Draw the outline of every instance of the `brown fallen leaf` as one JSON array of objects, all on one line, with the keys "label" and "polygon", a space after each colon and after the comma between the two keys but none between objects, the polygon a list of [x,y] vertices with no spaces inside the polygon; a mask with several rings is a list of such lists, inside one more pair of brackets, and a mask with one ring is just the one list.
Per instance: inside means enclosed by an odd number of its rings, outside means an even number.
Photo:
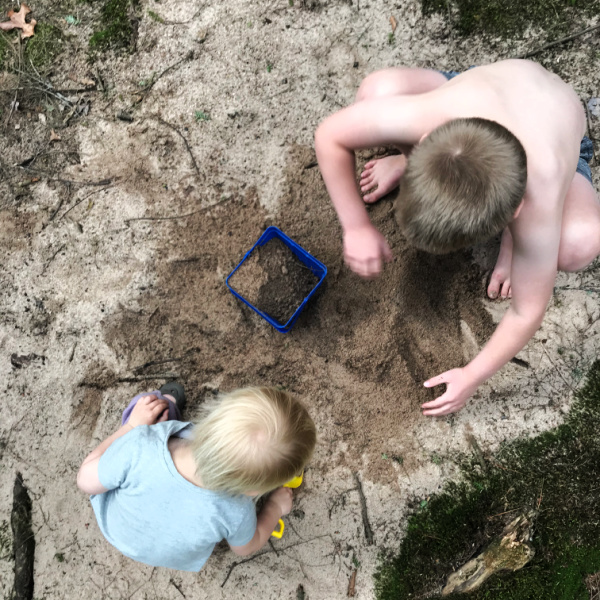
[{"label": "brown fallen leaf", "polygon": [[50,142],[57,141],[61,141],[61,136],[59,135],[52,129],[51,131],[50,140],[49,140]]},{"label": "brown fallen leaf", "polygon": [[7,14],[10,20],[4,22],[0,22],[0,29],[7,31],[17,28],[22,30],[21,37],[24,38],[30,37],[34,35],[34,30],[36,22],[33,18],[30,23],[26,23],[26,15],[30,13],[31,9],[23,3],[18,13],[10,9]]},{"label": "brown fallen leaf", "polygon": [[389,20],[391,25],[392,31],[394,33],[397,27],[397,23],[395,18],[393,17],[395,16],[390,16]]}]

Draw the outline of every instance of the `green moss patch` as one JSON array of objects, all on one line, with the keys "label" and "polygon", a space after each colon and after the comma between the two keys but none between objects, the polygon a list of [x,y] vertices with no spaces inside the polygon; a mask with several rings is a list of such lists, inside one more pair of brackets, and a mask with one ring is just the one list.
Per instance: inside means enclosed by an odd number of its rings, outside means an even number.
[{"label": "green moss patch", "polygon": [[[468,595],[469,600],[588,600],[585,576],[600,571],[600,361],[590,371],[586,385],[577,395],[565,424],[536,438],[509,443],[487,462],[486,473],[475,461],[465,460],[462,465],[465,482],[449,484],[442,493],[431,498],[426,506],[410,517],[406,536],[397,555],[383,556],[376,577],[377,600],[400,600],[424,597],[435,598],[449,575],[486,547],[508,521],[527,509],[539,509],[532,544],[536,552],[532,561],[518,572],[493,576],[479,590]],[[466,598],[466,595],[452,595],[445,598]]]},{"label": "green moss patch", "polygon": [[505,36],[521,33],[530,25],[535,25],[547,28],[555,26],[562,21],[564,26],[571,20],[575,20],[579,16],[591,16],[598,13],[600,6],[600,0],[528,0],[524,1],[510,0],[421,0],[424,15],[436,12],[447,15],[450,7],[454,26],[461,34],[468,35],[475,32],[480,32]]},{"label": "green moss patch", "polygon": [[103,5],[101,12],[101,26],[91,37],[89,43],[90,49],[95,50],[103,50],[112,49],[129,48],[134,45],[136,31],[132,19],[130,15],[137,5],[137,0],[110,0]]},{"label": "green moss patch", "polygon": [[50,65],[63,49],[64,43],[64,36],[59,28],[48,23],[38,23],[35,28],[35,35],[27,40],[25,48],[25,57],[30,60],[36,68],[41,68]]},{"label": "green moss patch", "polygon": [[8,37],[5,33],[0,33],[0,70],[4,69],[5,62],[8,55],[9,49],[9,42],[7,38]]}]

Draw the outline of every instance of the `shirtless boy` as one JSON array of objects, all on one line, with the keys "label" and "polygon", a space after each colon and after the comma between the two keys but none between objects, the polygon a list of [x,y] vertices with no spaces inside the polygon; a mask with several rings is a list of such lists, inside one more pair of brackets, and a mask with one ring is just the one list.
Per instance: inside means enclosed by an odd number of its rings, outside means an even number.
[{"label": "shirtless boy", "polygon": [[[425,382],[426,388],[446,383],[446,390],[440,397],[423,405],[424,415],[439,416],[460,410],[479,385],[493,375],[525,346],[539,327],[552,294],[557,270],[574,271],[584,268],[600,253],[600,209],[587,163],[579,158],[586,125],[584,110],[573,88],[532,61],[510,60],[470,69],[456,76],[423,69],[395,68],[372,73],[361,83],[356,103],[328,117],[316,131],[315,146],[322,175],[342,226],[345,262],[359,275],[370,278],[380,273],[383,260],[391,260],[391,251],[384,237],[371,225],[364,204],[375,202],[401,183],[396,211],[399,224],[409,241],[423,249],[440,254],[474,244],[503,231],[499,256],[488,289],[489,298],[512,298],[511,304],[488,343],[468,365],[441,374]],[[360,183],[361,195],[355,181],[355,150],[380,146],[396,146],[403,152],[365,164]]]}]

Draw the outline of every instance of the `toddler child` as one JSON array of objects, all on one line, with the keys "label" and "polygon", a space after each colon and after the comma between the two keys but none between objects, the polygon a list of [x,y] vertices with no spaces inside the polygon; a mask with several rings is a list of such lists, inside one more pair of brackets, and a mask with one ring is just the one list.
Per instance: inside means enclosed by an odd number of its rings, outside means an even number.
[{"label": "toddler child", "polygon": [[[168,384],[159,390],[136,396],[125,411],[121,428],[102,443],[85,458],[77,477],[78,488],[89,494],[100,529],[109,542],[128,557],[146,564],[188,571],[199,571],[213,551],[215,544],[225,538],[236,555],[247,555],[261,548],[268,540],[280,517],[290,512],[292,505],[292,490],[280,486],[302,472],[312,454],[316,439],[314,423],[304,407],[288,393],[274,388],[260,387],[237,390],[205,403],[201,419],[195,424],[179,420],[184,397],[182,386]],[[273,490],[257,518],[254,498]]]}]

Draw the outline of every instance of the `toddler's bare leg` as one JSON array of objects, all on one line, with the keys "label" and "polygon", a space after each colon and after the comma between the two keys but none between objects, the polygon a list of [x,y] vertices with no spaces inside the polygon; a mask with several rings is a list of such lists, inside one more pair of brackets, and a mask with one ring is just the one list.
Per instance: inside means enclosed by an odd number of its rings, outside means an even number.
[{"label": "toddler's bare leg", "polygon": [[504,299],[512,296],[511,292],[510,277],[512,260],[513,244],[512,234],[507,226],[502,235],[501,245],[499,255],[491,277],[487,292],[490,298],[495,299],[499,296]]},{"label": "toddler's bare leg", "polygon": [[[372,99],[398,95],[409,95],[425,93],[437,88],[447,82],[446,77],[437,71],[415,68],[392,68],[374,72],[365,78],[359,88],[356,98],[356,102]],[[368,203],[374,203],[397,187],[406,167],[406,155],[411,149],[401,147],[402,155],[393,155],[371,161],[366,164],[361,175],[360,185],[364,201]]]},{"label": "toddler's bare leg", "polygon": [[558,264],[558,270],[572,272],[582,269],[588,265],[600,254],[600,205],[596,192],[588,180],[579,173],[576,173],[565,199]]}]

